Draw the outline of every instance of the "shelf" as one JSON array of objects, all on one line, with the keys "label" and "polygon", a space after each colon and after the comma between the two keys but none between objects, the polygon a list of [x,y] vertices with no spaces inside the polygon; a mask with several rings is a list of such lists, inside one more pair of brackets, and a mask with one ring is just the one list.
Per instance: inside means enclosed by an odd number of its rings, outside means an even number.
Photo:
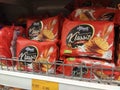
[{"label": "shelf", "polygon": [[120,87],[118,86],[107,85],[96,83],[87,82],[83,81],[71,80],[72,79],[61,78],[50,76],[37,75],[33,74],[25,73],[10,71],[0,70],[0,84],[7,85],[7,86],[11,86],[25,89],[31,90],[32,86],[32,79],[43,80],[48,81],[48,80],[52,82],[56,82],[59,83],[59,90],[66,90],[64,89],[73,90],[81,90],[79,89],[84,90],[120,90]]},{"label": "shelf", "polygon": [[[29,90],[33,90],[32,89],[33,80],[44,81],[49,82],[53,82],[58,83],[58,90],[93,90],[120,90],[120,86],[114,85],[109,85],[105,83],[92,82],[81,80],[70,78],[62,77],[55,75],[42,74],[31,72],[22,72],[14,70],[13,71],[5,70],[1,70],[0,68],[0,84],[8,86],[21,88]],[[62,11],[66,13],[69,13],[69,11],[63,7],[71,0],[52,0],[54,1],[48,0],[0,0],[1,13],[4,18],[6,18],[8,22],[13,22],[13,21],[18,19],[21,15],[21,17],[24,16],[37,15],[41,14],[45,12],[48,12],[53,15]],[[120,0],[116,0],[116,3],[120,1]],[[1,65],[0,67],[2,67]]]}]

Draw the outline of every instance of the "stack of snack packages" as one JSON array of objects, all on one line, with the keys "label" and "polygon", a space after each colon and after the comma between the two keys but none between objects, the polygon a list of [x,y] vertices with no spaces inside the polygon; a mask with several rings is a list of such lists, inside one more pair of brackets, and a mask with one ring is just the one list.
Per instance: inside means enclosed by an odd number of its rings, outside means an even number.
[{"label": "stack of snack packages", "polygon": [[[7,26],[3,26],[0,30],[0,57],[2,57],[7,58],[5,57],[9,58],[13,57],[12,56],[10,49],[12,38],[14,29],[13,31],[13,27]],[[10,66],[12,65],[11,61],[7,61],[6,59],[4,60],[0,60],[0,65],[5,66],[7,65]]]},{"label": "stack of snack packages", "polygon": [[[119,10],[115,8],[111,8],[105,7],[111,4],[110,0],[107,0],[105,3],[104,0],[74,0],[64,7],[67,9],[72,12],[65,18],[62,17],[62,18],[58,15],[50,17],[46,14],[45,16],[38,18],[32,19],[26,19],[26,29],[20,26],[5,26],[0,28],[0,57],[8,58],[17,57],[17,60],[14,62],[11,60],[0,60],[0,65],[5,66],[13,66],[14,63],[17,66],[17,70],[34,72],[43,72],[58,73],[63,74],[66,76],[71,76],[90,79],[95,79],[116,80],[120,80],[120,71],[116,69],[116,65],[119,70],[120,66],[120,26],[119,28],[120,22],[120,10]],[[61,65],[56,66],[56,62],[59,60],[63,62]],[[83,6],[87,6],[87,7],[83,7]],[[120,7],[120,5],[117,6]]]},{"label": "stack of snack packages", "polygon": [[16,36],[13,35],[16,35],[21,36],[23,34],[24,30],[24,28],[20,26],[16,26],[12,25],[13,26],[9,25],[3,25],[0,30],[0,59],[1,57],[0,64],[2,68],[4,68],[14,66],[14,60],[13,62],[12,57],[16,56],[15,55],[15,46],[16,48],[15,44]]},{"label": "stack of snack packages", "polygon": [[54,73],[54,64],[55,62],[58,58],[58,45],[57,47],[58,41],[58,26],[59,24],[58,19],[59,17],[57,16],[53,16],[55,17],[50,17],[39,19],[28,19],[26,24],[27,24],[26,34],[26,38],[22,37],[18,37],[17,39],[16,46],[16,55],[18,59],[17,65],[17,69],[20,70],[24,71],[41,72],[47,72]]},{"label": "stack of snack packages", "polygon": [[120,73],[114,69],[116,68],[115,61],[115,49],[116,51],[115,44],[115,29],[114,29],[117,23],[116,14],[118,13],[118,9],[112,8],[90,7],[86,7],[84,8],[78,8],[72,11],[70,15],[64,21],[62,31],[61,39],[60,58],[64,63],[66,65],[62,66],[59,66],[57,69],[59,73],[63,73],[66,76],[73,76],[83,78],[92,79],[96,79],[115,80],[119,80]]}]

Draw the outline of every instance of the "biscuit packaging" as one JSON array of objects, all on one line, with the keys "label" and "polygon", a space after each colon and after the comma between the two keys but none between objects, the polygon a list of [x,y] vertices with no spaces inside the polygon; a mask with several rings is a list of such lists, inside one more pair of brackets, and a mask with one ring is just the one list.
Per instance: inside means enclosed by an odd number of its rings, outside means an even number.
[{"label": "biscuit packaging", "polygon": [[[103,71],[103,73],[105,73],[105,75],[103,76],[104,77],[107,79],[107,78],[109,78],[109,75],[111,75],[112,72],[112,68],[115,68],[115,64],[114,63],[110,63],[103,60],[101,61],[102,60],[92,59],[92,58],[83,58],[83,57],[79,57],[79,58],[78,57],[69,57],[64,59],[64,66],[61,65],[61,66],[60,66],[57,69],[59,71],[59,73],[63,73],[65,76],[81,77],[81,78],[91,78],[91,79],[99,79],[97,77],[98,74],[99,74],[99,76],[101,76],[102,77],[102,74],[100,74]],[[105,75],[107,76],[105,77]],[[97,73],[97,76],[96,73]],[[108,74],[108,77],[107,77]]]},{"label": "biscuit packaging", "polygon": [[90,8],[85,7],[87,8],[79,8],[75,10],[70,14],[69,18],[72,20],[76,20],[80,21],[78,20],[83,21],[91,21],[95,20],[93,21],[97,20],[102,21],[100,20],[105,21],[114,21],[114,23],[117,23],[117,21],[115,20],[117,12],[118,12],[118,10],[113,8],[102,8],[98,7],[100,8],[96,8],[90,7],[92,8],[88,7]]},{"label": "biscuit packaging", "polygon": [[57,51],[58,49],[55,43],[51,42],[40,42],[33,40],[26,39],[21,37],[19,37],[17,41],[17,47],[16,49],[18,61],[17,64],[17,69],[19,70],[34,71],[38,72],[39,71],[47,72],[48,71],[52,71],[53,69],[53,67],[54,65],[50,63],[54,63],[57,59]]},{"label": "biscuit packaging", "polygon": [[32,23],[29,27],[27,31],[28,37],[30,40],[36,40],[41,42],[46,41],[50,41],[57,42],[58,38],[58,28],[59,30],[58,25],[59,25],[58,16],[54,16],[56,17],[52,17],[41,20],[36,21],[32,22]]},{"label": "biscuit packaging", "polygon": [[[11,58],[12,56],[10,49],[11,45],[11,42],[13,37],[13,33],[14,29],[13,28],[15,27],[11,26],[5,26],[1,28],[0,31],[0,57],[4,58],[2,57],[7,58]],[[3,59],[5,60],[0,60],[0,64],[2,64],[4,66],[11,66],[12,65],[12,61],[10,60],[9,60]]]},{"label": "biscuit packaging", "polygon": [[78,77],[85,78],[93,78],[91,79],[95,78],[93,74],[90,74],[90,66],[88,63],[87,66],[85,62],[84,64],[81,60],[83,59],[79,59],[72,57],[67,57],[69,58],[64,58],[63,63],[62,65],[61,63],[61,65],[57,67],[57,72],[61,74],[65,74],[63,75],[68,76]]},{"label": "biscuit packaging", "polygon": [[114,56],[114,25],[112,22],[104,21],[83,21],[85,22],[79,21],[71,21],[67,19],[66,19],[63,25],[63,27],[61,39],[61,44],[60,55],[63,56],[87,56],[91,57],[100,58],[112,61]]},{"label": "biscuit packaging", "polygon": [[81,21],[85,21],[96,20],[96,18],[94,16],[95,11],[94,8],[89,8],[85,7],[87,8],[80,8],[76,9],[69,15],[69,19],[74,20]]},{"label": "biscuit packaging", "polygon": [[[28,31],[29,28],[32,24],[33,23],[36,21],[38,21],[49,17],[50,15],[47,13],[43,13],[39,15],[35,15],[23,17],[19,17],[16,21],[19,21],[17,22],[24,24],[22,23],[26,23],[26,28]],[[28,34],[26,31],[27,36]]]}]

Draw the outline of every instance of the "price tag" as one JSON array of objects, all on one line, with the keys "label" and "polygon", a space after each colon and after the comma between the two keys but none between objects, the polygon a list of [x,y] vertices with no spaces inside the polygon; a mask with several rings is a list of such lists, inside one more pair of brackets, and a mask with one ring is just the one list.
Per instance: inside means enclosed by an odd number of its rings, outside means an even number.
[{"label": "price tag", "polygon": [[32,90],[59,90],[59,84],[55,82],[53,82],[41,80],[32,79]]}]

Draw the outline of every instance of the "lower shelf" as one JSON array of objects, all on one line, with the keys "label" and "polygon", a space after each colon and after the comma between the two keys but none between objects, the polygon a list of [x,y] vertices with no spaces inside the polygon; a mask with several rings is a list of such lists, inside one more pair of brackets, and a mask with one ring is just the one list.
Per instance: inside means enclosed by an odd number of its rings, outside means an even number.
[{"label": "lower shelf", "polygon": [[[25,89],[30,90],[32,90],[32,82],[33,84],[32,80],[34,79],[39,80],[43,80],[53,82],[57,82],[58,84],[58,90],[66,90],[64,89],[71,90],[81,90],[79,89],[84,90],[120,90],[120,86],[108,85],[96,83],[83,81],[74,80],[70,79],[57,77],[51,76],[42,75],[38,75],[30,73],[25,73],[12,71],[0,70],[0,84],[8,86],[16,87]],[[49,90],[51,90],[50,88]]]}]

